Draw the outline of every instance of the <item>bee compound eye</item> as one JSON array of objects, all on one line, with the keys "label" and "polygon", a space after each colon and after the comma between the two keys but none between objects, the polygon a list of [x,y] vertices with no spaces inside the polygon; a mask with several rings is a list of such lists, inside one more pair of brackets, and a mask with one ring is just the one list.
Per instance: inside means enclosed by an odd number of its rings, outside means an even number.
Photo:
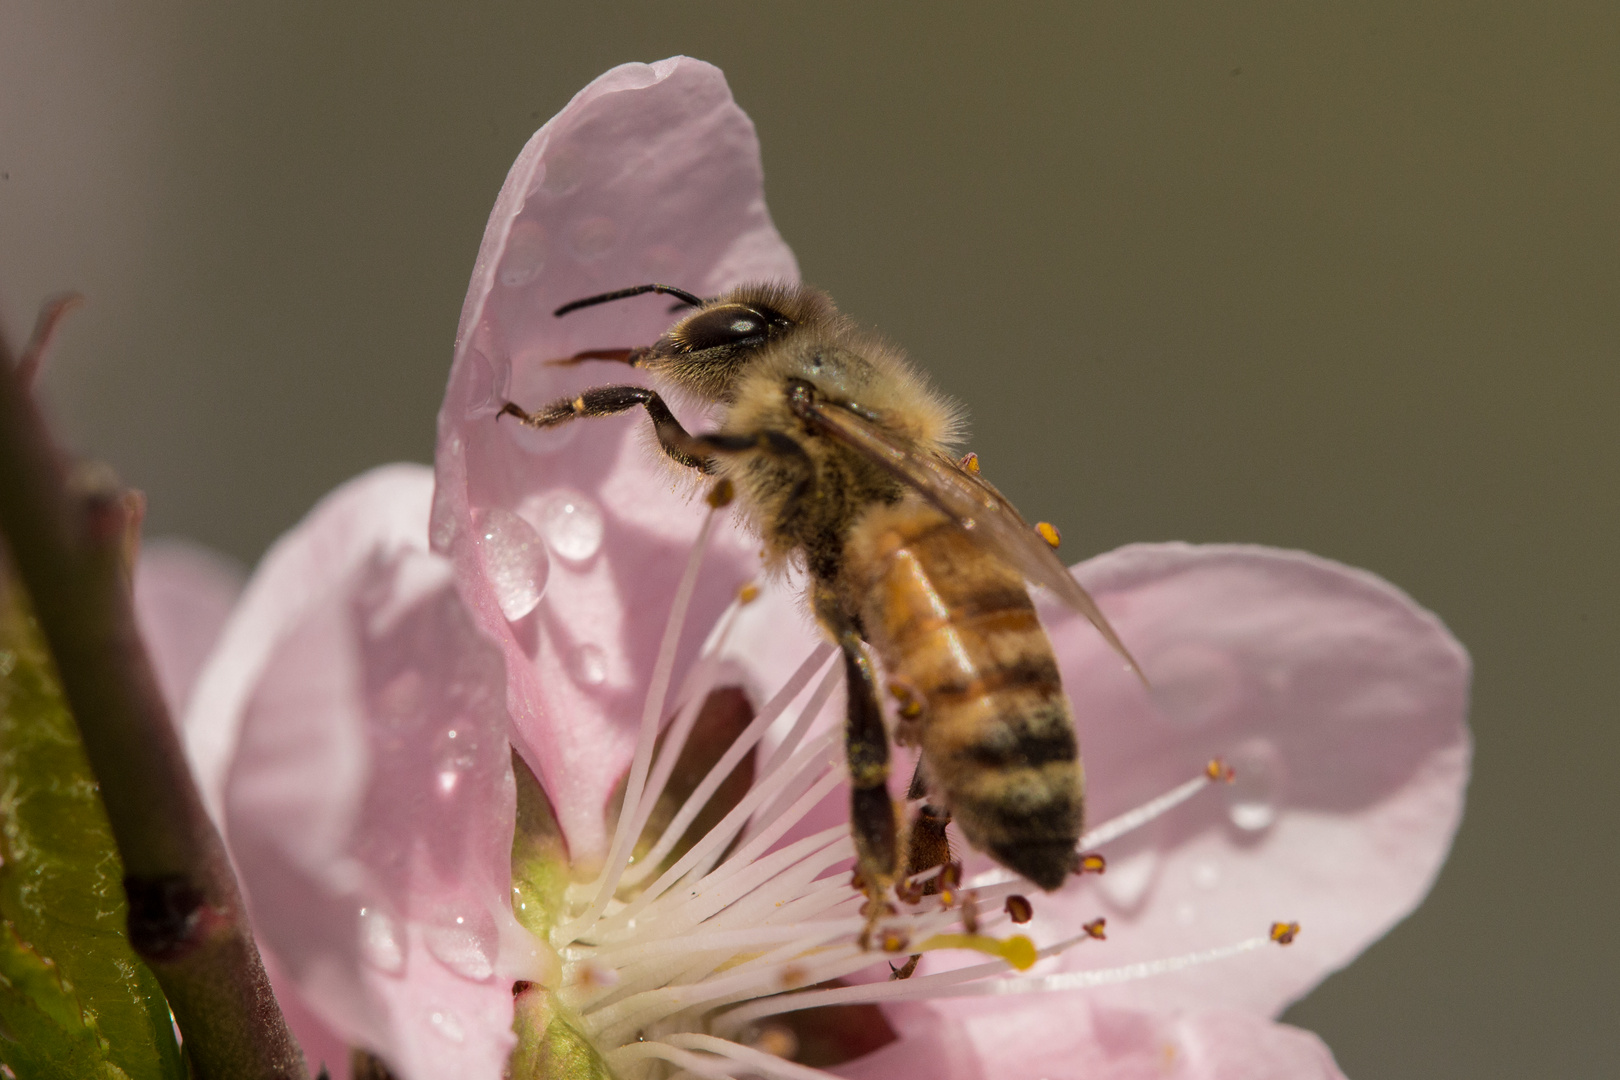
[{"label": "bee compound eye", "polygon": [[694,352],[725,346],[762,344],[773,325],[781,320],[772,313],[762,312],[741,304],[726,304],[699,312],[678,324],[672,333],[678,343],[688,351]]}]

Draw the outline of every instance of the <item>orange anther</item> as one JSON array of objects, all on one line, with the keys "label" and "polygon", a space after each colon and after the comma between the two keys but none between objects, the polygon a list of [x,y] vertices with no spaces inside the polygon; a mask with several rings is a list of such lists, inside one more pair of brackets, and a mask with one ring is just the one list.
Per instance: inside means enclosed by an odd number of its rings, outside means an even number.
[{"label": "orange anther", "polygon": [[1229,766],[1220,758],[1213,758],[1206,764],[1205,774],[1212,781],[1224,781],[1231,784],[1235,777],[1235,770]]},{"label": "orange anther", "polygon": [[976,899],[972,892],[968,892],[962,897],[961,919],[964,930],[971,935],[978,932],[978,907]]},{"label": "orange anther", "polygon": [[760,587],[751,581],[743,586],[738,593],[738,603],[745,606],[751,603],[758,598],[761,592]]},{"label": "orange anther", "polygon": [[1083,924],[1082,929],[1092,938],[1098,940],[1105,940],[1106,919],[1100,917],[1087,923]]},{"label": "orange anther", "polygon": [[732,481],[723,478],[715,483],[709,493],[706,500],[709,506],[716,509],[721,508],[729,504],[734,497],[735,491]]},{"label": "orange anther", "polygon": [[1036,524],[1035,529],[1045,542],[1053,548],[1059,547],[1062,539],[1057,528],[1049,522],[1042,521]]},{"label": "orange anther", "polygon": [[1270,939],[1277,944],[1284,945],[1291,944],[1300,931],[1300,924],[1296,922],[1285,923],[1281,922],[1271,924],[1270,933]]},{"label": "orange anther", "polygon": [[1080,855],[1075,872],[1079,874],[1092,873],[1101,874],[1106,871],[1106,860],[1103,855],[1096,853],[1088,853]]},{"label": "orange anther", "polygon": [[1033,916],[1033,909],[1031,903],[1025,896],[1014,894],[1007,897],[1004,906],[1004,910],[1015,924],[1023,924],[1029,922]]},{"label": "orange anther", "polygon": [[976,474],[980,471],[978,455],[974,452],[968,452],[959,461],[959,465],[969,473]]}]

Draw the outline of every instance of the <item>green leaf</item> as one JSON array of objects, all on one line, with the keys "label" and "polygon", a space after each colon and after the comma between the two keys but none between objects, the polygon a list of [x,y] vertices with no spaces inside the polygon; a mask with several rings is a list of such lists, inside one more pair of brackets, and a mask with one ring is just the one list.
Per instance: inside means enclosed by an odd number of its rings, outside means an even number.
[{"label": "green leaf", "polygon": [[20,1078],[94,1077],[116,1080],[182,1080],[185,1074],[165,999],[153,975],[131,950],[124,936],[126,913],[121,864],[99,794],[38,628],[14,584],[0,580],[0,860],[0,1060]]}]

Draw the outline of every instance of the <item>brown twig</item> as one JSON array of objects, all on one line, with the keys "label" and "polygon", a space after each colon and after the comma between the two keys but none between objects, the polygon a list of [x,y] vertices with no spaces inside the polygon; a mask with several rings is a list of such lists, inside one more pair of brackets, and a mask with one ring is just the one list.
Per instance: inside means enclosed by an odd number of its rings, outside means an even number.
[{"label": "brown twig", "polygon": [[[270,988],[220,836],[202,806],[135,624],[128,581],[129,533],[141,502],[90,469],[70,473],[59,456],[25,382],[34,372],[19,371],[0,335],[0,529],[35,609],[99,785],[125,869],[130,943],[156,974],[179,1024],[194,1073],[198,1078],[307,1078],[307,1071]],[[41,316],[31,368],[64,309],[49,304]]]}]

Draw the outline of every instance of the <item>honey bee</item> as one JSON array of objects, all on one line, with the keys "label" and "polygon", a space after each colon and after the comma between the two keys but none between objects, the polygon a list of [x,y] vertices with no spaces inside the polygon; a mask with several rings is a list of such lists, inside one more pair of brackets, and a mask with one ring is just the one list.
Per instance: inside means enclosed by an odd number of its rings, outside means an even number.
[{"label": "honey bee", "polygon": [[[962,416],[901,354],[839,314],[826,293],[804,286],[753,283],[708,300],[668,285],[649,284],[573,301],[555,314],[650,293],[671,295],[689,310],[648,347],[591,350],[559,362],[618,361],[648,372],[655,385],[711,406],[720,420],[712,433],[689,434],[656,390],[636,385],[601,386],[530,412],[508,402],[500,412],[536,428],[645,408],[663,452],[681,465],[732,483],[742,514],[764,542],[768,564],[802,566],[808,577],[807,602],[823,630],[840,649],[847,679],[846,741],[857,874],[878,911],[890,886],[949,859],[943,826],[954,819],[968,844],[1050,892],[1078,867],[1076,849],[1083,825],[1083,777],[1075,728],[1050,641],[1036,616],[1027,581],[1045,587],[1092,622],[1134,669],[1130,656],[1095,604],[1058,559],[1051,544],[977,471],[976,460],[952,455]],[[888,789],[891,756],[870,649],[877,656],[896,704],[895,741],[920,749],[910,797],[924,800],[908,830]]]}]

